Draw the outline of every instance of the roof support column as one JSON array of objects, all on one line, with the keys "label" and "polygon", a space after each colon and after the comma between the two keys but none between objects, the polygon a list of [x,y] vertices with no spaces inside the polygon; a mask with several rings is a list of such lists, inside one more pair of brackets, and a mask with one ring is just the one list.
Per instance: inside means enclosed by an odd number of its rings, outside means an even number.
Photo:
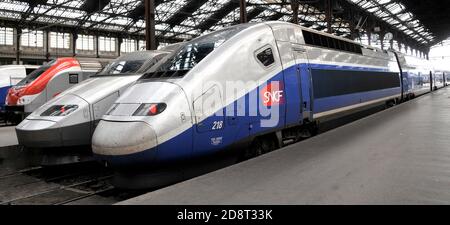
[{"label": "roof support column", "polygon": [[50,31],[46,30],[44,32],[44,37],[45,53],[46,61],[49,62],[50,60],[50,55],[49,48],[50,40],[49,42],[50,37],[49,32]]},{"label": "roof support column", "polygon": [[248,22],[247,13],[247,7],[246,9],[247,4],[246,0],[240,0],[240,23],[246,23]]},{"label": "roof support column", "polygon": [[76,51],[77,45],[76,45],[78,37],[78,35],[75,31],[73,32],[72,33],[72,54],[74,58],[77,54]]},{"label": "roof support column", "polygon": [[121,49],[123,41],[123,37],[122,36],[118,36],[117,39],[117,52],[118,56],[121,56],[122,49]]},{"label": "roof support column", "polygon": [[385,48],[384,42],[385,34],[384,32],[380,32],[379,35],[379,37],[381,45],[381,49],[384,50]]},{"label": "roof support column", "polygon": [[352,21],[349,22],[350,30],[350,39],[353,40],[357,39],[359,35],[355,28],[355,23]]},{"label": "roof support column", "polygon": [[136,43],[136,51],[139,51],[141,48],[141,46],[139,46],[139,39],[137,36],[134,40]]},{"label": "roof support column", "polygon": [[20,63],[20,43],[22,32],[21,28],[17,27],[16,30],[16,38],[15,42],[16,46],[15,44],[16,52],[16,64],[19,65]]},{"label": "roof support column", "polygon": [[100,50],[99,39],[99,35],[97,35],[99,34],[95,35],[96,54],[96,58],[100,58]]},{"label": "roof support column", "polygon": [[145,12],[146,32],[146,49],[149,50],[156,50],[157,48],[156,44],[155,25],[155,0],[144,0],[145,4]]},{"label": "roof support column", "polygon": [[299,3],[296,1],[292,1],[291,3],[291,7],[293,12],[292,23],[297,24],[299,24]]},{"label": "roof support column", "polygon": [[327,27],[327,33],[331,33],[333,32],[332,29],[332,1],[334,0],[325,0],[325,8],[326,12],[325,12]]}]

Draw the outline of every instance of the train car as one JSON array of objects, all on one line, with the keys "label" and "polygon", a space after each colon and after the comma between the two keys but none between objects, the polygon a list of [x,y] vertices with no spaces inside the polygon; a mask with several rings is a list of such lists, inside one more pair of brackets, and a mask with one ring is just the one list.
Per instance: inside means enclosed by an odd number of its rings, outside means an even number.
[{"label": "train car", "polygon": [[445,75],[443,72],[439,71],[434,71],[433,76],[433,82],[435,90],[440,89],[444,87],[445,87],[445,79],[444,75]]},{"label": "train car", "polygon": [[430,65],[428,60],[422,59],[416,57],[403,54],[399,52],[394,52],[397,56],[400,67],[402,71],[404,98],[411,99],[422,95],[430,92],[434,89],[435,79],[433,69]]},{"label": "train car", "polygon": [[450,66],[445,64],[445,62],[441,61],[434,61],[433,63],[433,67],[435,75],[436,78],[441,79],[442,79],[443,84],[441,85],[437,85],[438,87],[447,86],[450,84]]},{"label": "train car", "polygon": [[19,115],[20,121],[49,100],[55,97],[62,92],[88,78],[92,75],[98,73],[109,60],[91,59],[65,58],[58,58],[37,69],[9,90],[7,95],[5,109],[9,115]]},{"label": "train car", "polygon": [[442,69],[438,71],[442,72],[442,74],[444,78],[444,86],[449,86],[450,84],[450,69]]},{"label": "train car", "polygon": [[103,71],[79,84],[65,91],[36,110],[16,127],[16,131],[18,139],[20,145],[30,148],[48,148],[78,146],[90,146],[92,134],[99,120],[123,92],[127,88],[140,77],[141,71],[146,71],[169,53],[165,51],[146,51],[131,53],[120,57],[107,66]]},{"label": "train car", "polygon": [[356,112],[372,105],[393,104],[401,101],[402,89],[400,69],[394,53],[370,47],[342,38],[283,22],[267,22],[254,24],[243,24],[223,29],[187,42],[183,46],[153,68],[123,94],[101,120],[93,135],[92,148],[97,159],[119,171],[134,168],[150,168],[216,153],[238,146],[244,159],[282,147],[284,141],[297,140],[314,132],[317,124],[330,118]]},{"label": "train car", "polygon": [[437,69],[437,67],[434,71],[434,78],[435,88],[438,89],[448,86],[449,82],[448,78],[450,77],[450,72],[442,69]]},{"label": "train car", "polygon": [[22,80],[40,66],[30,65],[6,65],[4,66],[0,66],[0,116],[3,117],[4,111],[4,107],[7,94],[10,88],[15,85],[20,81]]}]

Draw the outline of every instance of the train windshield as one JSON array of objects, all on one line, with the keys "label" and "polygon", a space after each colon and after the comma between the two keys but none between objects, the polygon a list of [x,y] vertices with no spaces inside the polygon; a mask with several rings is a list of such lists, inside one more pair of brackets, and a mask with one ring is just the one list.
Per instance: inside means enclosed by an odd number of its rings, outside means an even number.
[{"label": "train windshield", "polygon": [[17,84],[16,86],[24,86],[29,84],[36,80],[39,77],[52,66],[56,63],[56,60],[54,60],[42,66],[35,70],[18,83]]},{"label": "train windshield", "polygon": [[217,31],[190,41],[183,44],[163,62],[144,75],[141,79],[164,78],[182,77],[199,63],[207,56],[221,45],[241,31],[252,25],[250,24],[245,24]]},{"label": "train windshield", "polygon": [[142,73],[150,68],[154,65],[166,55],[164,54],[159,54],[155,56],[153,53],[147,52],[135,52],[121,57],[106,66],[104,70],[95,76],[113,76],[130,75],[135,74]]},{"label": "train windshield", "polygon": [[100,73],[97,75],[119,75],[136,73],[144,64],[146,60],[132,60],[130,61],[117,61],[110,64]]}]

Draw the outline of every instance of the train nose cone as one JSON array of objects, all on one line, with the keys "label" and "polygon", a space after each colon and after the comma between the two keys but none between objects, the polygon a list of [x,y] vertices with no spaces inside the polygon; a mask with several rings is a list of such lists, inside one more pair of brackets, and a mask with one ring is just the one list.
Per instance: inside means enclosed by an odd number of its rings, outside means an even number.
[{"label": "train nose cone", "polygon": [[16,127],[16,133],[18,140],[19,144],[24,146],[31,147],[51,147],[56,144],[61,144],[61,132],[59,132],[59,127],[57,123],[53,121],[37,120],[25,120]]},{"label": "train nose cone", "polygon": [[151,126],[144,122],[121,122],[101,121],[95,131],[92,140],[92,148],[95,155],[110,157],[135,155],[147,151],[154,151],[157,149],[153,149],[157,146],[157,137],[155,132]]}]

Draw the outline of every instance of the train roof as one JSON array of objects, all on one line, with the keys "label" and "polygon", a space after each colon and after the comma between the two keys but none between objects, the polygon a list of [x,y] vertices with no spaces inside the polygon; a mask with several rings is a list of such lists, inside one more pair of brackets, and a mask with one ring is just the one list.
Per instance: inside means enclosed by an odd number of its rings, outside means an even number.
[{"label": "train roof", "polygon": [[275,24],[290,25],[298,27],[302,30],[304,30],[313,33],[325,36],[339,40],[344,41],[361,46],[362,48],[374,51],[381,53],[387,53],[387,51],[379,48],[363,44],[360,43],[349,39],[324,32],[319,31],[309,28],[299,25],[287,22],[279,21],[271,21],[267,22],[260,22],[268,25]]},{"label": "train roof", "polygon": [[25,67],[26,68],[36,69],[40,67],[42,65],[0,65],[0,69],[7,68]]}]

